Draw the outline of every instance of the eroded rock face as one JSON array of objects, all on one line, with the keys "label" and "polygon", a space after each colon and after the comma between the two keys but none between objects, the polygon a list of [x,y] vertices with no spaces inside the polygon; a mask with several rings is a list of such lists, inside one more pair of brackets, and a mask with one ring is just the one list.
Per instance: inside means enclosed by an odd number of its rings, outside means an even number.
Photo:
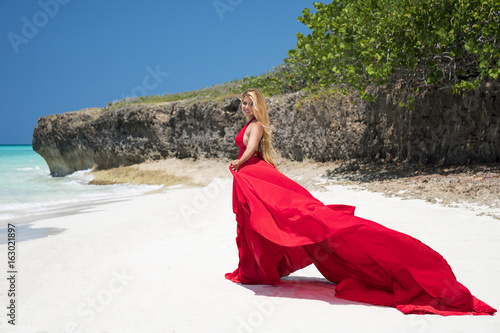
[{"label": "eroded rock face", "polygon": [[187,158],[210,157],[221,157],[235,154],[234,136],[241,124],[242,116],[236,112],[240,101],[236,98],[231,98],[219,103],[213,102],[189,104],[185,103],[168,103],[161,105],[132,105],[119,109],[113,108],[91,109],[40,118],[33,134],[33,149],[45,159],[53,176],[63,176],[78,170],[88,169],[96,165],[102,169],[131,164],[168,157]]},{"label": "eroded rock face", "polygon": [[361,142],[364,150],[363,157],[369,160],[404,161],[412,163],[427,164],[439,164],[458,165],[478,163],[500,162],[500,86],[486,85],[479,88],[475,91],[469,91],[459,94],[451,94],[450,91],[433,88],[422,89],[414,101],[415,108],[411,110],[401,108],[394,104],[394,97],[392,91],[382,90],[378,91],[379,98],[377,102],[368,104],[366,110],[367,130]]},{"label": "eroded rock face", "polygon": [[[500,161],[500,102],[497,98],[499,88],[483,87],[474,92],[458,95],[431,89],[424,90],[415,100],[415,110],[406,110],[394,105],[391,92],[379,90],[377,102],[365,103],[356,96],[333,93],[308,96],[300,92],[266,99],[275,148],[285,158],[301,161],[305,158],[320,161],[356,159],[429,163],[459,164]],[[191,103],[185,102],[133,105],[121,108],[111,107],[100,109],[91,109],[40,118],[33,134],[33,147],[46,161],[53,176],[62,176],[97,165],[102,169],[168,157],[186,158],[217,157],[236,158],[238,152],[233,140],[246,121],[239,109],[238,97],[229,97],[219,102],[213,101]]]}]

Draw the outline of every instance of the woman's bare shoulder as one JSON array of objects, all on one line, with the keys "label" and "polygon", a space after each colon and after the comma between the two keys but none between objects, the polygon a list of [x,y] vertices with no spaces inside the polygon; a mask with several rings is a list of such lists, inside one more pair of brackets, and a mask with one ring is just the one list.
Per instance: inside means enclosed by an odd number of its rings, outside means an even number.
[{"label": "woman's bare shoulder", "polygon": [[249,128],[253,129],[254,128],[259,130],[263,128],[263,126],[259,121],[255,121],[249,124]]}]

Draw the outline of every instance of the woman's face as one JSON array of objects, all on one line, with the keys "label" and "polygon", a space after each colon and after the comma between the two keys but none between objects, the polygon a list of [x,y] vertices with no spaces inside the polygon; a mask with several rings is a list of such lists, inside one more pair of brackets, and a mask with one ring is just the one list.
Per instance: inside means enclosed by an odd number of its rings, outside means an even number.
[{"label": "woman's face", "polygon": [[254,117],[254,107],[252,99],[251,100],[250,96],[246,96],[243,98],[242,105],[242,109],[244,114],[247,119],[250,119]]}]

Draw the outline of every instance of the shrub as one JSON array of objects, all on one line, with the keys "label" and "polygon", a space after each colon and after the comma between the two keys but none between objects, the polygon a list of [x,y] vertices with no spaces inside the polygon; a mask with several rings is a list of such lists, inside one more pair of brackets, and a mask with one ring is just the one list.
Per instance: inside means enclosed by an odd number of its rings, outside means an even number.
[{"label": "shrub", "polygon": [[500,73],[500,2],[496,0],[362,0],[340,1],[336,0],[328,4],[314,2],[315,13],[306,7],[298,19],[313,31],[307,36],[297,33],[297,49],[290,50],[287,63],[299,68],[307,85],[327,86],[345,84],[360,91],[362,97],[369,100],[374,97],[367,92],[368,85],[403,83],[405,102],[423,84],[435,84],[457,90],[462,88],[473,89],[481,82],[497,78]]}]

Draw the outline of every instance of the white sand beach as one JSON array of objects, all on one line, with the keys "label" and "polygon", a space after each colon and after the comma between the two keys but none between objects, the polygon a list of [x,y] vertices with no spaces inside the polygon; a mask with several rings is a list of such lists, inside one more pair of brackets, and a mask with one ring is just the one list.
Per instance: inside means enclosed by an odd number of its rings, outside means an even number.
[{"label": "white sand beach", "polygon": [[[224,278],[224,273],[232,271],[237,267],[236,227],[231,207],[231,178],[217,178],[205,187],[175,187],[163,192],[123,199],[86,207],[76,212],[16,225],[16,326],[8,324],[7,244],[3,238],[0,247],[0,264],[2,275],[0,284],[1,332],[39,333],[66,332],[96,333],[157,332],[427,332],[500,332],[500,316],[468,316],[404,315],[394,308],[376,306],[337,299],[334,295],[334,285],[326,281],[313,266],[294,273],[275,286],[258,285],[246,286],[232,283]],[[419,200],[405,200],[364,191],[356,191],[340,186],[329,186],[326,190],[312,193],[326,204],[343,203],[357,206],[356,214],[416,237],[443,255],[451,265],[459,281],[469,288],[474,295],[495,308],[500,308],[500,222],[490,217],[477,215],[471,210],[445,207]]]}]

